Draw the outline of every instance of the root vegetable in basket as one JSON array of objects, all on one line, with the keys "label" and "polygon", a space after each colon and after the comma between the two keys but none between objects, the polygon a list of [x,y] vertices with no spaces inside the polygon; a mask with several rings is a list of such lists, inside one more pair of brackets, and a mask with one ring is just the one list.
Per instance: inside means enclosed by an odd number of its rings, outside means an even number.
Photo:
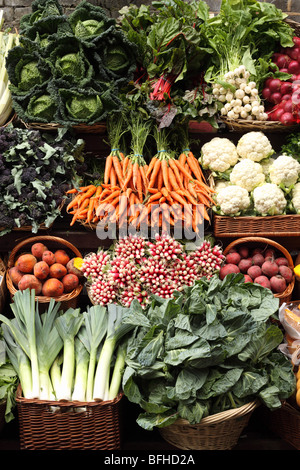
[{"label": "root vegetable in basket", "polygon": [[[15,287],[20,290],[31,289],[35,289],[37,295],[43,295],[49,297],[57,297],[71,292],[79,286],[79,278],[83,278],[83,274],[80,269],[82,262],[82,258],[78,257],[70,258],[69,254],[63,249],[58,249],[54,252],[50,250],[41,242],[32,244],[30,253],[20,254],[16,261],[15,266],[9,269],[9,273],[12,282]],[[36,253],[36,258],[32,253]]]}]

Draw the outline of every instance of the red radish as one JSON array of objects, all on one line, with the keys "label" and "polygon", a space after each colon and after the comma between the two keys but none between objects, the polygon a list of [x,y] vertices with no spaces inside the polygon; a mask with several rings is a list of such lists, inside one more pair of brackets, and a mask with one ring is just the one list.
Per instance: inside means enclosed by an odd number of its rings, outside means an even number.
[{"label": "red radish", "polygon": [[285,279],[287,283],[290,283],[292,281],[293,277],[293,273],[291,269],[287,266],[282,265],[280,266],[279,267],[279,274]]},{"label": "red radish", "polygon": [[281,68],[280,71],[282,73],[288,73],[288,69],[286,68]]},{"label": "red radish", "polygon": [[233,273],[239,273],[240,271],[237,265],[233,264],[227,264],[223,266],[222,266],[219,272],[219,277],[222,281],[224,279],[226,275]]},{"label": "red radish", "polygon": [[284,109],[283,107],[284,112],[291,113],[292,115],[293,109],[293,103],[291,99],[289,99],[289,101],[288,99],[284,105]]},{"label": "red radish", "polygon": [[291,98],[291,94],[288,93],[284,95],[283,94],[281,100],[284,101],[289,101]]},{"label": "red radish", "polygon": [[278,58],[282,56],[281,55],[284,53],[282,52],[275,52],[272,56],[272,58],[273,62],[277,63]]},{"label": "red radish", "polygon": [[278,265],[273,261],[269,260],[264,262],[261,268],[263,274],[269,277],[269,278],[278,274]]},{"label": "red radish", "polygon": [[254,265],[262,266],[263,262],[264,264],[265,259],[263,255],[259,253],[255,254],[252,258],[252,261]]},{"label": "red radish", "polygon": [[283,266],[281,265],[288,266],[288,262],[287,258],[283,257],[279,257],[275,259],[275,261],[278,266]]},{"label": "red radish", "polygon": [[281,86],[280,90],[282,95],[284,95],[290,93],[292,90],[292,84],[289,82],[283,82],[281,85]]},{"label": "red radish", "polygon": [[282,97],[280,93],[281,92],[276,92],[272,93],[269,99],[270,102],[274,104],[279,104],[281,101]]},{"label": "red radish", "polygon": [[285,111],[283,108],[279,108],[277,109],[272,114],[272,120],[276,121],[280,121],[280,119],[282,115]]},{"label": "red radish", "polygon": [[294,38],[293,36],[293,41],[296,46],[299,47],[300,47],[300,37],[295,36]]},{"label": "red radish", "polygon": [[245,273],[243,274],[247,273],[248,269],[252,266],[252,260],[248,258],[244,258],[239,262],[238,266],[240,270],[240,272]]},{"label": "red radish", "polygon": [[248,269],[247,274],[253,279],[262,275],[262,271],[260,266],[256,265],[253,265]]},{"label": "red radish", "polygon": [[241,258],[248,258],[249,254],[249,248],[246,246],[240,246],[238,249],[239,255],[240,253]]},{"label": "red radish", "polygon": [[280,90],[281,86],[281,80],[279,79],[272,79],[269,84],[268,86],[272,94],[273,93],[278,92]]},{"label": "red radish", "polygon": [[254,283],[260,284],[263,287],[271,289],[271,285],[269,280],[267,276],[262,275],[254,279]]},{"label": "red radish", "polygon": [[265,87],[262,91],[262,98],[268,100],[269,100],[270,96],[271,96],[271,92],[269,88]]},{"label": "red radish", "polygon": [[233,264],[238,265],[241,259],[241,257],[239,253],[238,253],[233,252],[226,255],[226,263],[229,264]]},{"label": "red radish", "polygon": [[267,78],[265,82],[264,87],[269,88],[269,86],[271,82],[273,79],[274,78],[270,77],[268,78]]},{"label": "red radish", "polygon": [[256,254],[261,253],[261,254],[263,253],[263,249],[259,247],[255,247],[257,248],[254,248],[252,252],[252,256],[254,256]]},{"label": "red radish", "polygon": [[276,61],[276,64],[280,70],[282,68],[288,67],[291,61],[292,61],[291,56],[290,58],[287,54],[283,54],[279,56]]},{"label": "red radish", "polygon": [[295,60],[297,60],[298,56],[300,52],[300,51],[299,47],[293,46],[295,47],[287,48],[286,50],[286,54],[291,58]]},{"label": "red radish", "polygon": [[267,248],[264,253],[265,259],[266,260],[270,259],[273,260],[274,260],[275,256],[275,252],[273,248]]},{"label": "red radish", "polygon": [[300,63],[298,62],[299,61],[293,60],[289,63],[288,68],[288,72],[291,74],[300,74]]},{"label": "red radish", "polygon": [[280,293],[284,292],[287,286],[286,283],[285,279],[280,275],[275,275],[270,278],[270,283],[272,292],[279,293]]},{"label": "red radish", "polygon": [[249,275],[245,274],[244,277],[245,281],[243,282],[249,282],[253,283],[253,281],[251,277]]},{"label": "red radish", "polygon": [[293,125],[295,121],[293,115],[290,113],[286,112],[281,116],[280,121],[281,123],[285,125]]}]

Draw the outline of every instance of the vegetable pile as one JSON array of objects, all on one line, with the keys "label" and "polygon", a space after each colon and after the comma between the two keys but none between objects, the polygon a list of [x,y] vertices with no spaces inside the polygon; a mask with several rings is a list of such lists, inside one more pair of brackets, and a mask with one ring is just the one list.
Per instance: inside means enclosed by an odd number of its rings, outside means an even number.
[{"label": "vegetable pile", "polygon": [[32,244],[28,253],[20,254],[17,258],[14,266],[10,268],[8,273],[15,287],[19,290],[34,289],[37,296],[42,295],[48,297],[58,297],[66,293],[70,293],[78,287],[82,274],[80,270],[82,259],[66,252],[62,247],[54,251],[49,250],[47,246],[41,242],[37,242]]},{"label": "vegetable pile", "polygon": [[216,137],[202,146],[200,161],[204,169],[210,169],[215,184],[213,198],[215,202],[212,208],[216,214],[231,216],[263,216],[299,213],[300,173],[300,164],[294,153],[293,146],[287,145],[282,147],[283,153],[273,158],[275,153],[267,136],[259,131],[252,131],[242,135],[236,146],[227,138]]},{"label": "vegetable pile", "polygon": [[109,252],[100,249],[97,253],[92,253],[85,256],[81,269],[88,281],[87,285],[91,301],[95,304],[105,305],[115,302],[128,307],[135,298],[144,307],[151,303],[151,295],[157,295],[163,298],[170,298],[177,291],[182,290],[185,285],[192,285],[195,280],[204,276],[209,280],[214,273],[218,272],[224,260],[221,248],[217,245],[213,246],[209,240],[205,240],[198,246],[193,246],[190,252],[182,243],[167,235],[157,235],[153,241],[147,240],[140,236],[129,236],[116,241]]},{"label": "vegetable pile", "polygon": [[286,78],[281,80],[280,78],[270,77],[265,81],[261,94],[267,105],[267,110],[270,121],[278,121],[285,125],[292,125],[300,122],[299,113],[300,63],[300,38],[294,35],[293,40],[293,46],[289,47],[281,48],[280,52],[275,52],[272,57],[273,61],[279,69],[282,74],[287,74]]},{"label": "vegetable pile", "polygon": [[83,0],[68,17],[62,13],[62,8],[58,1],[50,0],[35,0],[32,4],[32,13],[24,16],[21,22],[20,45],[9,51],[6,63],[8,75],[11,83],[10,88],[17,114],[25,122],[56,123],[66,126],[70,126],[83,123],[91,125],[105,119],[108,113],[121,108],[121,102],[118,96],[119,88],[132,78],[135,67],[135,46],[128,41],[123,33],[116,29],[115,21],[107,17],[103,9]]},{"label": "vegetable pile", "polygon": [[252,247],[246,244],[242,244],[235,248],[231,248],[226,256],[224,265],[221,268],[219,274],[220,279],[224,279],[225,276],[231,273],[243,273],[245,278],[245,282],[254,282],[259,284],[266,288],[270,289],[275,294],[279,294],[284,292],[293,279],[293,271],[289,265],[288,259],[278,250],[269,245]]},{"label": "vegetable pile", "polygon": [[109,305],[108,307],[94,306],[83,312],[78,309],[69,308],[65,313],[59,311],[60,303],[52,299],[47,310],[41,316],[38,307],[38,302],[35,302],[35,290],[28,290],[16,292],[11,308],[13,313],[12,320],[0,314],[1,325],[8,356],[18,375],[24,398],[39,398],[43,400],[62,400],[84,402],[89,401],[113,399],[118,395],[124,361],[125,335],[133,328],[129,325],[120,324],[126,309],[116,305]]},{"label": "vegetable pile", "polygon": [[64,133],[59,133],[55,136],[41,134],[39,131],[22,129],[9,126],[0,130],[0,226],[2,230],[0,235],[4,235],[16,227],[31,226],[33,234],[37,232],[40,225],[50,226],[61,213],[61,205],[66,197],[65,192],[72,186],[73,179],[77,178],[76,173],[81,173],[81,167],[84,161],[83,154],[84,144],[83,140],[70,138]]},{"label": "vegetable pile", "polygon": [[[128,115],[129,123],[124,128],[124,121],[123,117],[115,119],[115,115],[109,119],[109,133],[111,150],[105,161],[103,184],[92,184],[69,190],[67,194],[72,194],[73,198],[67,206],[67,212],[73,216],[70,225],[74,224],[78,220],[86,224],[95,224],[100,222],[99,226],[106,228],[111,224],[121,228],[125,224],[129,224],[142,231],[141,227],[153,227],[168,232],[169,227],[184,226],[187,231],[199,234],[201,226],[205,220],[210,221],[208,210],[214,201],[212,195],[215,191],[207,184],[205,176],[198,161],[189,147],[187,132],[181,131],[182,140],[180,144],[183,151],[172,150],[172,132],[165,129],[152,128],[150,121],[138,117],[133,119]],[[152,131],[155,142],[154,155],[146,161],[144,154]],[[128,134],[131,148],[128,152],[120,150],[120,139],[124,132]]]},{"label": "vegetable pile", "polygon": [[126,363],[123,379],[123,390],[128,399],[142,408],[136,423],[147,430],[172,424],[179,417],[186,419],[192,424],[201,422],[202,418],[229,409],[235,408],[259,398],[269,409],[281,408],[281,399],[289,397],[295,389],[295,378],[290,361],[281,353],[276,350],[283,338],[283,333],[278,326],[270,322],[269,318],[278,311],[278,301],[269,290],[257,284],[245,283],[243,274],[230,274],[222,282],[216,275],[209,281],[204,278],[197,280],[193,286],[187,287],[180,293],[175,294],[173,299],[153,298],[152,303],[143,311],[137,302],[133,301],[130,311],[124,318],[124,323],[133,325],[135,329],[131,332],[127,346]]}]

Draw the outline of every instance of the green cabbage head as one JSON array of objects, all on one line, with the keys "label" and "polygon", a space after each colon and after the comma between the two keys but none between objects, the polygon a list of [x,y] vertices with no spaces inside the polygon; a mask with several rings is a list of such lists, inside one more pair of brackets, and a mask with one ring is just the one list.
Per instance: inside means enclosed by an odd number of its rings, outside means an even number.
[{"label": "green cabbage head", "polygon": [[70,76],[79,78],[81,77],[82,69],[82,61],[79,53],[70,53],[58,58],[57,58],[55,66],[62,76],[66,75],[70,75]]},{"label": "green cabbage head", "polygon": [[101,100],[99,96],[95,94],[90,96],[86,95],[75,95],[71,96],[69,100],[66,103],[66,107],[70,116],[75,119],[84,120],[88,123],[90,119],[101,115],[103,111],[103,105]]},{"label": "green cabbage head", "polygon": [[104,21],[100,21],[92,19],[88,19],[90,20],[81,21],[79,20],[76,25],[75,28],[74,34],[78,37],[83,39],[91,37],[100,35],[103,31],[104,27]]},{"label": "green cabbage head", "polygon": [[25,91],[29,90],[35,85],[39,85],[43,83],[44,82],[44,78],[40,72],[38,66],[38,62],[36,61],[30,61],[23,66],[20,72],[20,78],[19,83],[18,85],[20,90]]},{"label": "green cabbage head", "polygon": [[129,63],[129,61],[126,52],[122,47],[114,46],[107,49],[105,60],[105,64],[108,69],[119,73],[123,71],[124,69],[128,67]]},{"label": "green cabbage head", "polygon": [[27,109],[27,114],[38,119],[40,118],[49,122],[53,122],[54,115],[56,111],[56,105],[52,97],[48,94],[44,94],[37,97],[33,96],[30,100]]}]

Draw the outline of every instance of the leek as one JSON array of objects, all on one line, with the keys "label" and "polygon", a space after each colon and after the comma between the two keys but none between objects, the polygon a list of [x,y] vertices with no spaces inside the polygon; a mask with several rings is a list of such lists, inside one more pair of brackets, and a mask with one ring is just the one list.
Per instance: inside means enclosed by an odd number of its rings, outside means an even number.
[{"label": "leek", "polygon": [[0,320],[10,328],[12,334],[16,341],[27,355],[31,362],[32,382],[31,398],[38,398],[40,390],[39,369],[36,340],[36,331],[35,327],[36,323],[35,318],[36,314],[35,305],[35,290],[27,289],[23,291],[17,291],[14,296],[14,301],[11,305],[11,308],[15,316],[16,321],[14,322],[10,320],[3,315],[0,315]]},{"label": "leek", "polygon": [[79,337],[85,346],[89,353],[89,360],[87,382],[86,401],[93,401],[93,392],[95,372],[97,358],[97,354],[100,344],[107,332],[107,315],[106,308],[97,304],[87,309],[87,311],[83,313],[84,319],[84,327],[79,332]]},{"label": "leek", "polygon": [[109,304],[107,307],[107,313],[108,319],[107,332],[100,354],[96,369],[94,384],[93,395],[93,400],[105,400],[107,397],[109,392],[110,370],[112,365],[113,355],[120,339],[128,333],[133,327],[132,325],[122,323],[123,314],[128,311],[128,309],[115,304]]},{"label": "leek", "polygon": [[49,372],[52,365],[55,359],[63,347],[63,342],[54,324],[55,321],[58,316],[58,312],[60,305],[59,301],[58,303],[53,299],[51,299],[47,311],[43,314],[39,316],[38,307],[38,302],[36,305],[36,332],[37,350],[39,363],[40,385],[40,392],[39,397],[44,400],[50,400],[53,392],[52,390]]},{"label": "leek", "polygon": [[63,355],[59,354],[55,359],[50,369],[50,376],[51,384],[52,386],[55,399],[57,400],[57,394],[58,396],[61,380],[61,366],[63,359]]},{"label": "leek", "polygon": [[23,350],[15,340],[11,332],[10,328],[6,325],[2,323],[2,327],[3,337],[5,342],[6,352],[9,359],[13,367],[17,374],[22,388],[23,394],[25,398],[32,398],[32,380],[31,367],[30,362],[28,357]]},{"label": "leek", "polygon": [[63,341],[63,360],[60,386],[57,395],[58,400],[72,400],[72,391],[75,368],[75,338],[83,322],[84,318],[79,309],[75,309],[69,308],[66,312],[55,320],[55,324],[59,334]]},{"label": "leek", "polygon": [[86,348],[77,336],[75,339],[75,346],[76,366],[74,383],[74,387],[72,395],[72,401],[79,401],[83,402],[86,401],[86,389],[88,373],[89,354]]},{"label": "leek", "polygon": [[107,396],[107,400],[112,400],[118,395],[125,365],[126,350],[127,344],[127,340],[118,345],[116,356],[116,359],[110,384]]}]

